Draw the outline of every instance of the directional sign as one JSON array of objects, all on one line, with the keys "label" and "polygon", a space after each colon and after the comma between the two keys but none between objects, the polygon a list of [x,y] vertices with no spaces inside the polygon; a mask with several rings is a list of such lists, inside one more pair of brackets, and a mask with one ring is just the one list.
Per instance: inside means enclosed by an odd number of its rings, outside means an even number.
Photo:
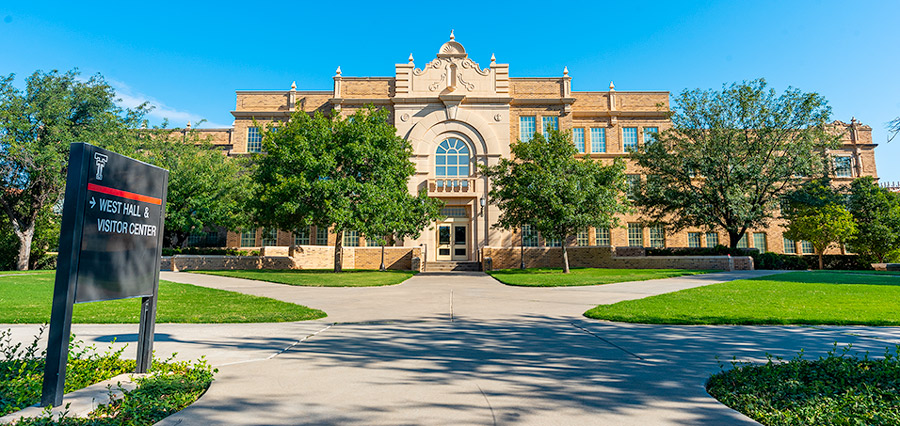
[{"label": "directional sign", "polygon": [[41,406],[62,404],[73,303],[142,297],[136,373],[146,373],[150,368],[155,319],[168,171],[85,143],[71,144],[59,244],[59,249]]}]

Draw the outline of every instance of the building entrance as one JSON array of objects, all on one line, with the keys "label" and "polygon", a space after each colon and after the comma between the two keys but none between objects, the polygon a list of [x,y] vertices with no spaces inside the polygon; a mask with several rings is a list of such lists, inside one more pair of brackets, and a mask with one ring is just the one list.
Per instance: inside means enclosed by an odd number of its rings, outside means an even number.
[{"label": "building entrance", "polygon": [[439,223],[437,227],[437,253],[436,260],[441,261],[463,261],[468,260],[468,246],[467,242],[468,230],[468,224],[454,221],[452,219],[446,222]]}]

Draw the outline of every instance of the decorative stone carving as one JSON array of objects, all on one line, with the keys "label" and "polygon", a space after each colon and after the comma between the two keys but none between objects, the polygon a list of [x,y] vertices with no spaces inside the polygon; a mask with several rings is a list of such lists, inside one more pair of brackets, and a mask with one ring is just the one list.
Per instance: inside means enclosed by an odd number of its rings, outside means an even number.
[{"label": "decorative stone carving", "polygon": [[442,73],[439,80],[428,86],[429,91],[434,91],[438,89],[443,81],[445,80],[447,75],[446,73]]},{"label": "decorative stone carving", "polygon": [[471,91],[475,90],[475,85],[469,82],[465,81],[462,73],[459,73],[457,77],[459,82],[469,91],[471,92]]},{"label": "decorative stone carving", "polygon": [[498,113],[493,116],[493,117],[496,122],[500,122],[502,119],[502,115],[499,113]]},{"label": "decorative stone carving", "polygon": [[410,117],[411,116],[407,113],[405,113],[400,116],[401,121],[405,122],[409,121]]}]

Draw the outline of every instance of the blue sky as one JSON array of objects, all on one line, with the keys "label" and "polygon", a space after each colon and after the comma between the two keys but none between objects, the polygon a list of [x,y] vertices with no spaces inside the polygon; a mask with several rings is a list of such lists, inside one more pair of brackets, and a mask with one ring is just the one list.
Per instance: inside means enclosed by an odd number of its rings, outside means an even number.
[{"label": "blue sky", "polygon": [[555,76],[568,66],[575,90],[605,90],[613,80],[618,90],[665,90],[675,93],[692,88],[719,88],[725,83],[764,77],[778,91],[790,86],[823,94],[833,107],[833,118],[848,122],[852,116],[873,127],[879,174],[883,180],[900,181],[900,138],[886,145],[886,122],[900,115],[900,36],[898,29],[899,1],[829,1],[613,2],[422,2],[329,2],[95,2],[0,1],[0,74],[16,73],[20,81],[36,70],[79,68],[84,74],[101,73],[117,90],[125,106],[148,100],[158,107],[151,117],[157,122],[166,116],[176,127],[205,117],[209,126],[231,126],[236,90],[286,90],[294,80],[300,89],[330,89],[335,68],[340,65],[345,76],[392,76],[395,63],[404,63],[411,52],[420,66],[430,60],[453,28],[472,59],[486,67],[493,52],[500,63],[509,63],[511,76]]}]

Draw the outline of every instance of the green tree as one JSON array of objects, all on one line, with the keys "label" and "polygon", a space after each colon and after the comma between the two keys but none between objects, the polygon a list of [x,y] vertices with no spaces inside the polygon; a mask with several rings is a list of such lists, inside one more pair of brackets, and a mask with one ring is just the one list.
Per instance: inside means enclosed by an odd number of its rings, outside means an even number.
[{"label": "green tree", "polygon": [[[343,233],[348,230],[356,230],[366,235],[384,235],[387,230],[402,231],[408,229],[397,225],[383,226],[386,222],[377,210],[392,206],[400,207],[415,204],[406,184],[416,170],[410,159],[412,148],[408,141],[398,136],[395,129],[388,121],[388,112],[370,107],[359,111],[346,119],[337,114],[327,117],[318,112],[312,116],[302,110],[294,113],[290,120],[277,126],[279,131],[266,131],[263,142],[264,153],[257,158],[257,167],[253,175],[255,190],[251,205],[254,217],[260,225],[291,229],[308,226],[331,227],[336,236],[334,263],[334,272],[342,271]],[[422,209],[421,213],[427,216],[431,209]]]},{"label": "green tree", "polygon": [[377,240],[381,247],[381,257],[380,270],[385,270],[384,257],[384,246],[390,242],[407,238],[418,238],[422,230],[428,227],[441,217],[441,209],[444,203],[438,199],[428,197],[425,191],[420,192],[416,197],[406,192],[397,191],[390,196],[379,197],[363,209],[363,219],[358,230],[369,240]]},{"label": "green tree", "polygon": [[779,199],[802,183],[802,176],[819,176],[825,173],[824,149],[838,146],[838,138],[825,132],[823,124],[829,119],[830,109],[822,96],[790,88],[780,95],[767,88],[763,79],[723,87],[722,91],[704,90],[686,90],[676,97],[671,118],[672,128],[657,134],[653,143],[646,143],[631,152],[631,156],[648,176],[648,184],[636,191],[635,202],[652,221],[663,224],[676,231],[687,227],[722,228],[728,232],[731,247],[735,247],[749,228],[766,226],[773,217]]},{"label": "green tree", "polygon": [[850,249],[869,261],[878,262],[894,261],[900,256],[900,195],[891,192],[885,188],[880,188],[873,178],[869,176],[855,179],[850,186],[850,193],[848,199],[848,208],[853,217],[859,232],[850,241]]},{"label": "green tree", "polygon": [[889,142],[893,140],[900,132],[900,117],[895,118],[895,119],[888,123],[888,131],[890,135],[888,141]]},{"label": "green tree", "polygon": [[248,222],[245,206],[250,195],[249,172],[251,165],[239,158],[229,158],[194,129],[168,129],[164,127],[143,130],[136,133],[136,137],[119,139],[110,143],[107,148],[168,170],[169,174],[165,219],[165,239],[172,247],[185,247],[191,234],[218,227],[236,231]]},{"label": "green tree", "polygon": [[[536,133],[531,140],[514,142],[510,147],[514,159],[502,159],[494,166],[482,168],[482,173],[491,179],[492,187],[489,195],[502,211],[495,226],[507,230],[520,228],[528,223],[546,238],[558,238],[564,241],[579,230],[588,227],[612,227],[618,223],[615,214],[627,212],[627,203],[625,199],[624,162],[617,160],[611,165],[604,165],[587,157],[577,158],[577,151],[570,138],[570,134],[551,130],[547,139]],[[570,272],[566,244],[562,243],[563,272]]]},{"label": "green tree", "polygon": [[59,203],[65,183],[69,147],[72,142],[85,142],[101,145],[116,138],[127,137],[128,129],[139,123],[146,109],[142,106],[134,110],[121,109],[115,105],[114,90],[98,74],[86,80],[79,79],[76,69],[62,74],[55,70],[47,73],[37,71],[26,79],[24,92],[13,86],[14,74],[0,78],[0,208],[6,216],[18,241],[16,268],[20,270],[28,269],[32,246],[40,216]]},{"label": "green tree", "polygon": [[845,196],[831,186],[830,179],[823,178],[807,182],[788,196],[782,214],[788,222],[784,236],[793,240],[806,240],[812,244],[819,261],[819,269],[824,269],[823,255],[825,250],[834,244],[847,242],[856,234],[857,228],[852,215],[844,205]]}]

